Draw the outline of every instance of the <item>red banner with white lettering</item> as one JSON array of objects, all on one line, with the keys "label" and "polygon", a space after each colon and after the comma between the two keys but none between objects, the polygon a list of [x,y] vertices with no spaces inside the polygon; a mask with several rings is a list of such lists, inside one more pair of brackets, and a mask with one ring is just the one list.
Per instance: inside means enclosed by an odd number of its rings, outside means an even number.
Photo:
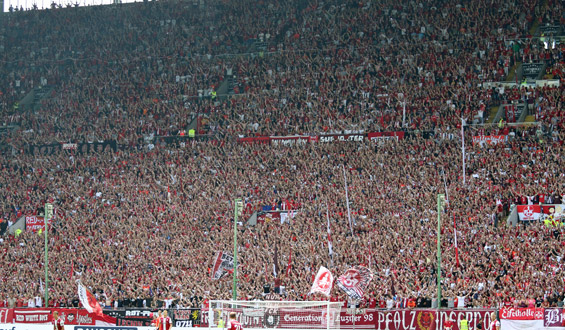
[{"label": "red banner with white lettering", "polygon": [[489,314],[496,310],[490,309],[480,309],[466,310],[448,309],[434,310],[430,309],[418,310],[404,310],[394,310],[376,311],[374,317],[376,322],[375,327],[376,330],[441,330],[445,329],[445,324],[451,319],[451,330],[459,330],[459,322],[464,316],[468,320],[470,329],[476,329],[479,322],[483,325],[482,329],[488,329],[489,321]]},{"label": "red banner with white lettering", "polygon": [[14,323],[25,323],[44,324],[49,324],[52,320],[51,311],[48,309],[35,309],[29,308],[31,309],[15,309],[13,313],[14,313]]},{"label": "red banner with white lettering", "polygon": [[[41,324],[50,324],[52,321],[52,312],[57,311],[60,317],[66,325],[116,325],[116,318],[105,315],[97,315],[89,312],[83,309],[51,308],[26,308],[24,309],[7,309],[12,313],[13,317],[8,317],[5,323],[10,323]],[[0,318],[2,315],[2,311],[0,308]]]},{"label": "red banner with white lettering", "polygon": [[499,315],[501,320],[507,319],[512,320],[542,320],[544,316],[544,308],[505,308],[501,309]]},{"label": "red banner with white lettering", "polygon": [[[44,230],[44,219],[43,217],[35,216],[26,216],[26,230],[29,231],[35,232],[39,230]],[[48,226],[50,227],[53,220],[53,219],[49,220],[48,221]]]},{"label": "red banner with white lettering", "polygon": [[482,135],[478,136],[473,136],[472,141],[473,144],[490,145],[494,145],[505,142],[507,136],[505,135],[490,135],[484,136],[486,135]]},{"label": "red banner with white lettering", "polygon": [[[243,328],[268,328],[291,329],[300,329],[306,327],[310,329],[327,329],[327,309],[322,307],[317,309],[307,310],[298,310],[294,308],[285,310],[266,309],[263,313],[255,314],[260,317],[255,317],[254,311],[245,312],[241,309],[233,309],[224,310],[224,312],[236,311],[237,320],[242,324]],[[361,314],[355,315],[355,326],[353,326],[353,315],[348,314],[343,308],[340,314],[340,329],[369,329],[374,330],[376,321],[376,311],[372,310],[363,310]],[[202,320],[201,327],[208,327],[208,311],[202,311]]]},{"label": "red banner with white lettering", "polygon": [[501,309],[499,314],[501,322],[501,328],[508,330],[531,329],[546,329],[544,326],[544,308],[510,308],[508,309]]}]

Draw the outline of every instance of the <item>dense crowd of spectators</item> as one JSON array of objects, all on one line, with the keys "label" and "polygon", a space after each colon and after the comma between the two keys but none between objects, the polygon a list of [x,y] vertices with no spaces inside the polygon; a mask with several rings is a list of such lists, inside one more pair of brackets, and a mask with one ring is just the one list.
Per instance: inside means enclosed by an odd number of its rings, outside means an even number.
[{"label": "dense crowd of spectators", "polygon": [[[0,159],[0,215],[5,222],[13,222],[23,215],[36,215],[47,201],[57,208],[49,242],[50,303],[65,306],[76,304],[76,279],[81,279],[106,306],[169,304],[192,307],[207,299],[230,299],[231,280],[210,280],[214,254],[233,251],[233,200],[243,197],[246,208],[239,231],[239,298],[261,298],[264,284],[274,284],[272,269],[276,245],[280,271],[277,283],[285,287],[287,300],[322,299],[308,294],[314,273],[324,264],[337,276],[353,265],[365,264],[375,273],[362,304],[369,306],[404,306],[408,300],[418,300],[417,306],[429,305],[436,292],[436,194],[446,192],[450,201],[442,215],[442,284],[447,305],[486,307],[521,304],[535,298],[540,306],[556,305],[563,301],[562,261],[564,240],[561,229],[538,225],[507,227],[500,223],[515,202],[549,196],[555,201],[565,199],[563,87],[489,89],[483,83],[504,80],[515,63],[533,54],[541,59],[542,48],[509,47],[507,39],[530,38],[531,24],[562,20],[562,5],[542,1],[493,2],[474,0],[462,5],[440,0],[424,3],[389,1],[260,1],[162,2],[13,13],[2,23],[0,93],[2,122],[20,126],[4,134],[1,143],[12,148]],[[43,286],[43,236],[27,231],[15,236],[4,236],[0,243],[0,305],[37,305]],[[250,136],[389,131],[408,131],[407,139],[284,146],[237,143],[237,137]],[[524,128],[494,127],[480,130],[466,127],[466,175],[461,172],[461,122],[482,123],[488,108],[512,100],[525,100],[540,125]],[[47,155],[28,155],[26,145],[114,140],[121,148],[88,153],[62,151]],[[246,218],[264,206],[290,202],[296,214],[288,223],[267,222],[247,227]],[[186,144],[167,144],[155,137],[177,135],[195,119],[204,119],[207,125],[199,130],[212,136],[211,141],[188,140]],[[29,90],[39,87],[53,89],[36,111],[15,105]],[[471,137],[480,134],[505,134],[508,139],[495,147],[471,143]],[[235,95],[224,99],[208,96],[228,78],[233,78]],[[559,69],[563,62],[562,47],[550,51],[547,65]],[[349,228],[342,168],[346,170],[352,222]],[[326,210],[330,219],[334,254],[328,254]],[[345,300],[344,294],[335,287],[331,299]],[[458,261],[454,249],[454,223],[457,223]]]}]

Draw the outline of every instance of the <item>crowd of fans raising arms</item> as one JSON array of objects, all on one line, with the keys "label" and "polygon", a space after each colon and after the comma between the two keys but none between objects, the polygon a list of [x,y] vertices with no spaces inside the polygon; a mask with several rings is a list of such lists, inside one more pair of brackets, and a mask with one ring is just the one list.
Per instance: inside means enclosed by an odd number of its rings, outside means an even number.
[{"label": "crowd of fans raising arms", "polygon": [[[446,302],[468,307],[530,304],[556,306],[564,300],[562,266],[564,240],[561,229],[537,225],[508,227],[502,222],[512,203],[542,195],[561,202],[565,197],[563,103],[563,86],[535,88],[484,88],[481,83],[505,80],[516,63],[543,56],[553,77],[562,80],[563,47],[545,51],[530,33],[533,24],[563,24],[563,4],[558,1],[495,2],[472,0],[460,5],[450,1],[431,0],[425,3],[388,1],[265,1],[257,5],[253,1],[196,3],[177,1],[11,13],[2,24],[0,99],[3,123],[18,127],[4,132],[0,177],[0,215],[6,224],[26,215],[36,215],[45,202],[57,207],[49,243],[51,305],[68,306],[76,303],[75,280],[81,279],[105,306],[172,303],[178,306],[199,306],[208,299],[229,299],[231,281],[209,279],[215,252],[233,250],[233,199],[244,198],[245,210],[239,230],[239,296],[243,299],[261,298],[264,284],[274,284],[272,269],[276,245],[281,272],[276,282],[286,288],[285,300],[308,300],[321,298],[307,295],[314,274],[322,264],[338,275],[353,265],[364,264],[376,275],[366,293],[364,306],[403,306],[412,299],[420,306],[430,305],[436,289],[436,196],[446,191],[450,201],[444,212],[442,282]],[[2,236],[0,304],[27,306],[41,295],[43,236],[25,231],[17,236]],[[479,130],[467,127],[465,185],[461,165],[461,123],[485,122],[488,108],[519,99],[534,108],[538,125],[530,127],[486,126],[480,134],[507,134],[508,140],[494,147],[470,143]],[[283,146],[238,143],[238,137],[378,131],[406,131],[406,139]],[[60,151],[49,154],[28,154],[28,145],[114,140],[122,147],[84,153]],[[289,223],[267,222],[248,227],[245,219],[268,204],[278,208],[290,204],[294,215]],[[207,122],[197,130],[209,140],[192,139],[181,145],[165,144],[155,137],[178,135],[195,119]],[[27,92],[40,86],[50,92],[36,107],[14,106]],[[223,98],[209,96],[226,79],[233,79],[233,95]],[[348,181],[352,228],[348,224],[343,167]],[[326,211],[330,219],[334,254],[328,252]],[[459,264],[454,257],[454,221],[457,225]],[[344,294],[334,287],[331,300],[345,300]],[[510,47],[507,40],[520,40],[521,48]]]}]

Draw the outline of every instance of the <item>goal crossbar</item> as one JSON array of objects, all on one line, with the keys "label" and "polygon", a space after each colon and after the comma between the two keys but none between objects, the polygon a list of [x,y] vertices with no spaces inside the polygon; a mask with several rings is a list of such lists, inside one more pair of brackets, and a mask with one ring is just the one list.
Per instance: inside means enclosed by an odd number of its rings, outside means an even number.
[{"label": "goal crossbar", "polygon": [[340,314],[342,302],[314,301],[246,301],[212,300],[210,306],[208,313],[208,328],[228,328],[229,315],[235,312],[236,320],[240,322],[244,330],[263,329],[340,329]]}]

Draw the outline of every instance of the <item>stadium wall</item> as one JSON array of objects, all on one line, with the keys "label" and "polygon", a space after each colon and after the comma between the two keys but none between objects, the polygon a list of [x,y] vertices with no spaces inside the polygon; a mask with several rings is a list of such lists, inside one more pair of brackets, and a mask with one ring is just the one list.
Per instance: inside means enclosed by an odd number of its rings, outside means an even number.
[{"label": "stadium wall", "polygon": [[[500,319],[501,330],[535,329],[544,330],[565,330],[565,308],[523,308],[493,309],[400,309],[386,310],[364,309],[357,310],[355,314],[355,325],[352,324],[353,314],[348,310],[342,309],[340,329],[407,330],[441,330],[446,328],[446,320],[453,320],[452,330],[459,330],[459,321],[465,317],[469,322],[469,330],[481,329],[492,330],[493,324],[490,319],[490,313],[498,312]],[[35,320],[33,316],[34,309],[14,309],[0,308],[0,330],[53,330],[53,325],[44,318]],[[153,326],[118,326],[106,323],[100,323],[93,319],[91,325],[65,325],[65,330],[155,330]],[[183,330],[189,327],[208,327],[206,317],[208,310],[202,311],[198,309],[185,309],[186,315],[202,315],[202,322],[196,323],[188,322],[178,323],[182,326],[173,326],[171,330]],[[18,312],[24,314],[24,310],[29,310],[30,318],[25,317],[26,321],[41,323],[12,323],[16,321]],[[135,317],[141,317],[145,311],[137,310],[125,310],[126,314]],[[311,325],[297,323],[290,329],[313,329]],[[51,315],[50,310],[58,310],[63,317],[62,309],[43,309],[45,315]],[[244,327],[245,330],[260,330],[265,327]],[[170,309],[173,313],[180,310]],[[283,329],[276,326],[272,329]]]}]

